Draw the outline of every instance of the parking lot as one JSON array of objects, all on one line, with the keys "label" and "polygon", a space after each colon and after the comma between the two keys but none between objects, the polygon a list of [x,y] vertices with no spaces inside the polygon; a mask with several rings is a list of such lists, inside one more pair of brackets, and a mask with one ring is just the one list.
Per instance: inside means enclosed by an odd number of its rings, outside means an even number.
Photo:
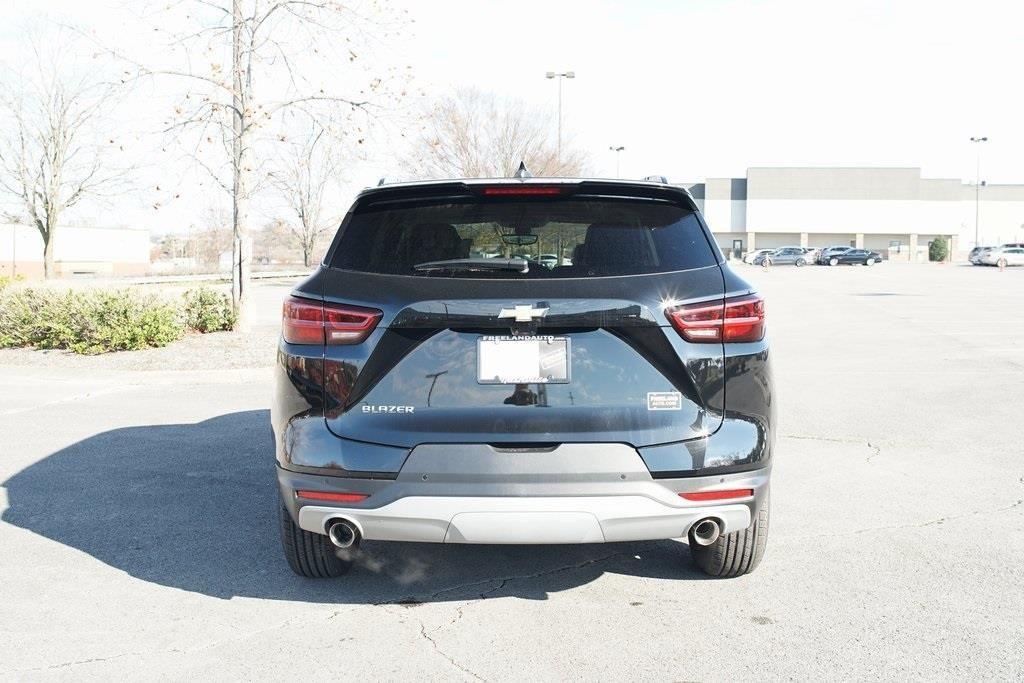
[{"label": "parking lot", "polygon": [[[354,572],[341,580],[309,581],[293,576],[281,556],[276,529],[274,464],[268,418],[271,348],[253,363],[223,362],[215,340],[185,341],[183,347],[141,352],[133,359],[52,357],[31,364],[33,351],[0,352],[0,586],[0,676],[7,678],[161,678],[344,677],[357,678],[736,680],[773,678],[1008,679],[1024,674],[1024,270],[899,264],[865,267],[737,268],[766,295],[779,401],[779,436],[772,492],[772,523],[765,560],[752,576],[714,581],[695,571],[681,542],[539,547],[438,546],[366,543]],[[259,284],[261,310],[252,339],[272,339],[277,304],[288,287]],[[188,363],[173,360],[185,350],[208,355]]]}]

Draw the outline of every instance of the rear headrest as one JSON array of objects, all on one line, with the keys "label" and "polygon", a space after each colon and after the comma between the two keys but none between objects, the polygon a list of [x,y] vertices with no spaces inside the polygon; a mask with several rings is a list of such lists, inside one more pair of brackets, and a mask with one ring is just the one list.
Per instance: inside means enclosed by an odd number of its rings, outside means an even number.
[{"label": "rear headrest", "polygon": [[413,230],[404,230],[396,250],[396,259],[405,267],[411,267],[418,263],[468,257],[468,242],[460,238],[456,229],[450,224],[438,222],[419,223]]},{"label": "rear headrest", "polygon": [[596,223],[588,227],[584,241],[576,255],[580,262],[574,261],[574,265],[581,265],[594,272],[633,272],[636,268],[654,265],[651,246],[643,229],[633,226],[624,226],[620,224]]}]

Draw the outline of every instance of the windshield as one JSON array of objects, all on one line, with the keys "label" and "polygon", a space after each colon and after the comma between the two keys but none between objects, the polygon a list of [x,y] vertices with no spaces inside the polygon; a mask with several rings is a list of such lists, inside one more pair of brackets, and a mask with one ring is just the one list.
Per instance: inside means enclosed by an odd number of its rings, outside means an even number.
[{"label": "windshield", "polygon": [[[562,198],[556,199],[446,201],[442,203],[423,202],[369,209],[351,216],[342,228],[330,266],[362,272],[427,277],[478,277],[512,279],[593,277],[668,272],[714,265],[716,260],[695,213],[683,207],[647,200]],[[514,267],[481,267],[480,259],[513,260]],[[423,265],[451,261],[443,268]]]}]

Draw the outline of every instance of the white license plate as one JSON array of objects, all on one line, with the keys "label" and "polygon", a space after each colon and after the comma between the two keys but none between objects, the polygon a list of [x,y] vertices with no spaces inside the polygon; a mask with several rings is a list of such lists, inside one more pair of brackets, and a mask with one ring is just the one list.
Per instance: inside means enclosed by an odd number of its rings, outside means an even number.
[{"label": "white license plate", "polygon": [[569,338],[544,336],[520,337],[485,336],[478,339],[478,383],[487,384],[568,383],[570,376],[570,342]]}]

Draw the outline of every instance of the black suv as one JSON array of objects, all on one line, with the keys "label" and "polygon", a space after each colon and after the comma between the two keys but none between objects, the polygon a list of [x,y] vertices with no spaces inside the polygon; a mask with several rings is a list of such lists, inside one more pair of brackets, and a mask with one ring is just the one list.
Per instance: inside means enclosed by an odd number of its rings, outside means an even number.
[{"label": "black suv", "polygon": [[285,301],[272,416],[277,451],[282,540],[292,570],[308,577],[338,576],[347,570],[360,540],[467,543],[556,544],[687,538],[695,561],[709,575],[733,576],[752,571],[764,552],[768,523],[768,488],[773,443],[774,406],[762,299],[725,264],[691,196],[681,188],[657,182],[560,179],[509,179],[410,183],[367,189],[356,198],[321,266]]}]

